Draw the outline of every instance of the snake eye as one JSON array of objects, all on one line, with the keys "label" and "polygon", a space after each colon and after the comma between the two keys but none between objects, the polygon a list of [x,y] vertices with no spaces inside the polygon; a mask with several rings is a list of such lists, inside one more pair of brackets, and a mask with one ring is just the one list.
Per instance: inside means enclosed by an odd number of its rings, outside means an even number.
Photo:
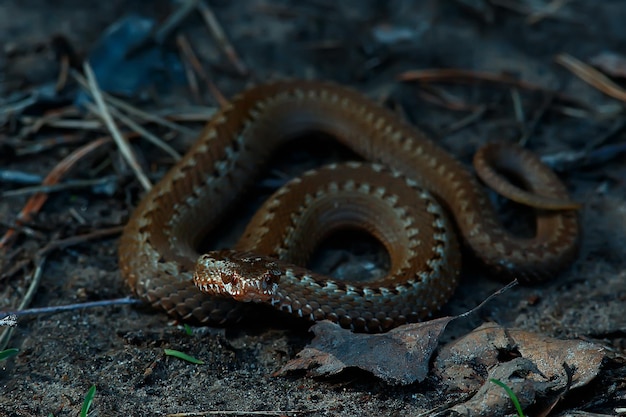
[{"label": "snake eye", "polygon": [[225,273],[222,277],[222,280],[224,284],[236,284],[238,280],[237,279],[234,275],[226,274]]},{"label": "snake eye", "polygon": [[280,276],[280,272],[276,271],[269,271],[262,275],[259,288],[265,293],[270,293],[275,291],[275,286],[277,282],[277,276]]},{"label": "snake eye", "polygon": [[282,275],[281,271],[276,263],[272,262],[268,262],[264,265],[267,270],[267,274],[277,277],[279,277]]}]

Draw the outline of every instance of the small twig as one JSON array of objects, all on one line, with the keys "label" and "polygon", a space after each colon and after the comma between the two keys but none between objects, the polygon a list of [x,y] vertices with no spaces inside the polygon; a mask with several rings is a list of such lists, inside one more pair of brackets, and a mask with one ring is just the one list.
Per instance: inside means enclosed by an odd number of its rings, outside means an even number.
[{"label": "small twig", "polygon": [[414,416],[415,417],[438,417],[444,415],[449,415],[449,411],[454,405],[461,404],[469,400],[475,393],[468,392],[457,396],[448,398],[445,403],[441,404],[436,407],[432,408]]},{"label": "small twig", "polygon": [[490,295],[486,298],[479,304],[475,307],[461,314],[460,314],[455,318],[465,317],[475,312],[480,309],[486,304],[494,298],[500,295],[514,287],[519,284],[518,283],[517,279],[516,279],[506,285]]},{"label": "small twig", "polygon": [[[25,137],[36,133],[42,128],[59,120],[64,116],[71,115],[78,115],[78,110],[72,106],[62,108],[58,108],[45,113],[42,117],[23,116],[19,119],[26,124],[28,123],[32,123],[32,125],[26,126],[20,130],[19,137]],[[84,123],[86,122],[81,120],[77,123]]]},{"label": "small twig", "polygon": [[[100,92],[105,101],[114,107],[147,122],[151,122],[168,128],[178,132],[184,135],[192,136],[196,134],[195,131],[184,126],[170,121],[153,113],[149,113],[131,105],[128,103],[105,92],[101,91]],[[80,74],[74,71],[73,75],[76,81],[85,89],[87,93],[90,93],[89,86],[85,78]]]},{"label": "small twig", "polygon": [[[43,266],[46,258],[42,257],[37,259],[35,269],[31,276],[32,278],[26,293],[19,304],[16,310],[21,310],[27,307],[31,302],[39,286],[43,270]],[[0,350],[5,349],[13,333],[14,328],[10,327],[4,329],[0,334]]]},{"label": "small twig", "polygon": [[541,157],[542,162],[554,169],[560,171],[564,171],[572,167],[580,168],[584,166],[588,166],[607,162],[619,155],[626,153],[626,143],[619,143],[617,144],[606,145],[593,150],[572,151],[568,152],[561,152],[550,155],[545,155]]},{"label": "small twig", "polygon": [[[120,233],[123,227],[119,226],[111,228],[99,230],[95,232],[60,240],[53,241],[37,252],[35,259],[35,269],[31,275],[32,279],[26,293],[15,311],[4,312],[8,314],[22,315],[21,311],[25,309],[31,302],[40,284],[45,263],[47,256],[51,251],[84,242],[88,240],[96,239]],[[8,343],[13,332],[13,328],[6,328],[0,335],[0,350],[4,349]]]},{"label": "small twig", "polygon": [[533,25],[547,18],[551,17],[555,17],[556,13],[564,6],[572,0],[554,0],[546,5],[543,9],[532,12],[526,19],[529,25]]},{"label": "small twig", "polygon": [[184,66],[185,74],[190,93],[193,97],[194,102],[198,104],[202,103],[202,97],[201,97],[199,85],[197,77],[190,59],[186,55],[182,35],[178,35],[176,40],[180,51],[181,56],[181,60]]},{"label": "small twig", "polygon": [[564,6],[571,0],[554,0],[548,4],[542,7],[535,7],[529,6],[530,2],[524,2],[508,0],[490,0],[493,5],[495,5],[506,8],[520,14],[527,16],[526,21],[529,25],[533,25],[549,17],[557,18],[556,13]]},{"label": "small twig", "polygon": [[[28,133],[30,134],[35,133],[43,127],[46,126],[54,128],[72,129],[91,130],[100,130],[103,126],[102,121],[97,119],[88,120],[70,119],[63,119],[55,115],[55,117],[47,119],[44,117],[37,118],[36,125],[32,126]],[[29,116],[25,116],[20,119],[25,124],[29,123],[33,118]]]},{"label": "small twig", "polygon": [[542,162],[549,166],[554,170],[563,171],[572,167],[580,168],[586,166],[603,163],[617,156],[618,154],[626,152],[626,143],[620,143],[601,146],[605,142],[616,135],[623,130],[626,125],[626,121],[622,120],[618,120],[606,133],[588,142],[583,150],[569,151],[560,152],[548,155],[543,155],[541,158]]},{"label": "small twig", "polygon": [[192,12],[197,8],[198,0],[186,0],[171,14],[167,18],[156,32],[153,39],[159,44],[162,44],[170,35],[173,30],[178,27],[183,20]]},{"label": "small twig", "polygon": [[[25,269],[28,264],[30,263],[30,259],[23,259],[13,262],[5,262],[4,269],[0,269],[0,280],[3,280],[15,274],[19,271]],[[4,259],[10,259],[14,256],[10,255]]]},{"label": "small twig", "polygon": [[480,71],[457,69],[426,69],[424,70],[411,70],[403,72],[397,76],[398,80],[404,82],[445,82],[468,83],[482,82],[509,85],[529,91],[547,92],[562,100],[574,103],[577,101],[573,98],[561,93],[557,93],[545,87],[518,79],[511,76]]},{"label": "small twig", "polygon": [[139,180],[145,190],[148,190],[153,186],[144,173],[127,141],[123,138],[114,122],[112,117],[105,104],[96,81],[95,76],[89,64],[85,62],[84,70],[90,90],[99,111],[97,114],[102,118],[110,133],[115,141],[123,156]]},{"label": "small twig", "polygon": [[40,175],[24,172],[13,170],[6,170],[0,169],[0,182],[6,183],[29,184],[37,184],[41,183],[42,179]]},{"label": "small twig", "polygon": [[0,326],[2,321],[12,317],[16,319],[22,317],[35,315],[50,314],[99,307],[106,307],[116,305],[139,305],[144,303],[140,300],[129,297],[125,297],[123,298],[113,299],[63,305],[33,308],[11,311],[13,310],[0,311]]},{"label": "small twig", "polygon": [[519,141],[520,145],[526,146],[531,135],[534,133],[543,117],[552,103],[554,98],[554,94],[549,94],[542,102],[540,106],[533,116],[531,121],[527,125],[523,135]]},{"label": "small twig", "polygon": [[289,410],[253,411],[225,410],[216,410],[197,412],[188,412],[168,414],[165,417],[194,417],[198,416],[200,417],[210,415],[227,415],[244,416],[249,415],[272,416],[285,416],[291,414],[304,414],[316,412],[321,410],[315,410]]},{"label": "small twig", "polygon": [[518,127],[521,132],[519,143],[523,144],[522,140],[527,137],[526,119],[526,117],[522,103],[521,97],[518,89],[514,88],[511,91],[511,95],[515,117],[516,122]]},{"label": "small twig", "polygon": [[181,155],[174,149],[165,142],[119,111],[113,107],[108,108],[112,114],[124,124],[141,135],[151,143],[165,152],[170,155],[173,159],[177,161],[181,159]]},{"label": "small twig", "polygon": [[165,109],[158,112],[163,117],[180,122],[205,122],[211,118],[216,112],[217,108],[213,107],[197,106],[191,106],[184,109]]},{"label": "small twig", "polygon": [[599,71],[568,54],[560,54],[556,56],[555,61],[569,70],[585,82],[607,95],[622,101],[626,101],[626,91],[611,80]]},{"label": "small twig", "polygon": [[244,76],[248,74],[248,70],[239,57],[235,49],[226,36],[214,13],[206,3],[202,0],[198,2],[197,7],[211,33],[218,43],[218,44],[240,75]]},{"label": "small twig", "polygon": [[[111,141],[111,137],[103,137],[87,144],[77,149],[67,156],[53,168],[43,181],[42,185],[52,185],[58,183],[62,177],[70,171],[81,159],[101,146]],[[47,195],[43,193],[37,193],[31,197],[18,215],[15,224],[21,225],[30,221],[33,215],[39,211],[47,199]],[[0,249],[4,248],[10,243],[17,233],[15,228],[10,228],[0,240]]]},{"label": "small twig", "polygon": [[88,233],[63,239],[60,239],[52,241],[40,250],[37,255],[41,257],[48,254],[54,250],[61,249],[88,241],[99,239],[119,234],[123,231],[123,226],[115,226],[109,228],[101,229]]},{"label": "small twig", "polygon": [[182,35],[177,36],[177,42],[182,52],[195,71],[207,86],[213,96],[222,108],[227,106],[229,102],[213,82],[207,74],[186,38]]},{"label": "small twig", "polygon": [[125,58],[129,59],[136,56],[146,50],[152,48],[156,45],[161,45],[189,14],[196,9],[196,4],[198,0],[186,0],[172,13],[167,18],[158,28],[155,28],[139,42],[128,50],[125,54]]},{"label": "small twig", "polygon": [[75,207],[70,207],[68,210],[69,215],[79,224],[84,226],[84,225],[88,224],[87,220],[79,212]]},{"label": "small twig", "polygon": [[67,134],[46,139],[41,139],[33,143],[24,144],[24,141],[20,141],[16,144],[15,155],[20,156],[31,155],[40,153],[52,148],[63,145],[73,145],[83,143],[86,139],[81,135],[71,135]]},{"label": "small twig", "polygon": [[485,114],[488,108],[487,106],[483,105],[478,108],[478,109],[467,116],[450,125],[441,132],[440,133],[441,136],[449,135],[470,125],[481,119]]},{"label": "small twig", "polygon": [[24,98],[20,100],[14,102],[4,103],[0,106],[0,115],[12,114],[13,113],[18,113],[25,108],[36,103],[39,99],[38,94],[32,93]]},{"label": "small twig", "polygon": [[525,122],[525,115],[522,103],[521,102],[521,98],[518,90],[514,88],[511,91],[511,95],[513,106],[515,116],[517,123],[521,126],[523,126]]},{"label": "small twig", "polygon": [[182,125],[170,121],[161,117],[156,114],[146,112],[131,105],[122,100],[105,93],[103,95],[106,101],[119,109],[124,111],[129,114],[141,119],[147,122],[151,122],[163,126],[187,136],[193,136],[197,134],[194,130]]},{"label": "small twig", "polygon": [[436,88],[431,85],[421,85],[419,93],[420,97],[426,101],[453,111],[475,111],[481,107],[481,105],[477,106],[470,103],[470,104],[459,98],[454,96],[442,89]]},{"label": "small twig", "polygon": [[115,182],[115,177],[104,177],[106,178],[101,178],[85,180],[76,180],[60,183],[49,185],[40,185],[28,187],[25,187],[0,193],[0,196],[4,198],[13,197],[21,195],[28,195],[38,193],[46,193],[48,194],[63,191],[70,189],[77,189],[90,188],[96,186],[101,186]]},{"label": "small twig", "polygon": [[55,87],[55,92],[59,92],[67,85],[68,76],[70,68],[70,56],[63,54],[60,59],[60,68],[57,80]]}]

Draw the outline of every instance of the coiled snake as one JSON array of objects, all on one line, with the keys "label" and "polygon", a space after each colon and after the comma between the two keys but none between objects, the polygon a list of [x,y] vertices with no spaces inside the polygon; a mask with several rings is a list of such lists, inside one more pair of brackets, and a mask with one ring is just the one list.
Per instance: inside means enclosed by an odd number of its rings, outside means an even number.
[{"label": "coiled snake", "polygon": [[[312,81],[285,81],[253,87],[233,99],[230,105],[212,117],[195,145],[142,200],[133,214],[120,240],[119,253],[121,273],[137,296],[176,317],[211,324],[223,324],[240,318],[242,301],[268,302],[280,309],[313,320],[330,319],[357,331],[383,331],[406,322],[422,319],[446,302],[456,287],[461,266],[455,227],[465,244],[492,272],[530,284],[550,277],[574,259],[578,240],[577,204],[571,201],[563,184],[536,156],[516,145],[492,144],[479,149],[473,162],[482,180],[509,198],[534,208],[537,230],[533,238],[517,238],[502,227],[480,183],[467,168],[415,128],[353,90],[328,83]],[[199,256],[196,248],[202,239],[235,204],[241,204],[247,190],[279,145],[293,139],[311,138],[310,132],[322,132],[331,136],[367,161],[328,166],[295,179],[276,192],[255,215],[236,247]],[[391,266],[386,276],[377,280],[344,282],[313,273],[303,267],[321,239],[340,228],[355,228],[367,231],[380,241],[389,253]],[[523,183],[525,191],[505,181],[498,171],[506,171]]]}]

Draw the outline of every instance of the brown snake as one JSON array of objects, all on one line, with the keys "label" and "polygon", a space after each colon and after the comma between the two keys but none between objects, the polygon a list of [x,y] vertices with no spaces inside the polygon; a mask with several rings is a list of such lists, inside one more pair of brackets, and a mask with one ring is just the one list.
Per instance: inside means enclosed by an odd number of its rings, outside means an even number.
[{"label": "brown snake", "polygon": [[[176,317],[211,324],[221,324],[239,319],[243,301],[262,301],[311,320],[330,319],[358,331],[383,331],[400,324],[424,318],[447,301],[457,284],[460,266],[459,246],[447,214],[452,217],[465,245],[493,272],[531,284],[550,277],[574,259],[579,234],[576,208],[562,183],[536,156],[516,145],[490,144],[478,150],[473,164],[483,181],[517,202],[533,207],[537,223],[534,238],[516,237],[502,227],[480,183],[461,163],[415,128],[353,90],[328,83],[309,81],[286,81],[258,86],[243,92],[209,121],[198,141],[144,198],[133,214],[120,241],[119,255],[122,274],[137,296]],[[371,163],[350,163],[329,166],[294,180],[275,193],[256,214],[234,250],[215,251],[199,257],[197,248],[202,240],[242,198],[272,154],[286,141],[310,136],[311,131],[326,133]],[[321,240],[340,228],[359,228],[375,236],[387,250],[392,264],[386,276],[377,280],[341,282],[294,265],[304,265]],[[510,185],[496,170],[515,176],[527,191]],[[215,296],[199,292],[192,281],[198,258],[197,286]]]}]

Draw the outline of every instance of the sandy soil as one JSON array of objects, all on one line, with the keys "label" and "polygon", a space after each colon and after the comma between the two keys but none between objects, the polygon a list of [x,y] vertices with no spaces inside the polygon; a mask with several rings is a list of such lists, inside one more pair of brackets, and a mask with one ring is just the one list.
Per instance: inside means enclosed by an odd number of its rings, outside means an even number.
[{"label": "sandy soil", "polygon": [[[306,2],[242,0],[237,2],[215,1],[210,5],[252,75],[238,76],[196,14],[180,28],[197,50],[215,84],[228,97],[252,82],[283,77],[314,77],[349,84],[376,99],[383,97],[466,163],[479,145],[489,141],[527,139],[527,146],[543,156],[579,151],[605,138],[603,144],[624,144],[625,121],[620,103],[600,93],[554,62],[555,54],[568,53],[584,61],[605,51],[620,53],[626,40],[626,5],[618,0],[568,2],[554,13],[532,24],[528,13],[482,1],[310,1]],[[270,321],[261,325],[251,320],[229,329],[194,328],[191,336],[161,312],[130,306],[110,306],[20,319],[8,346],[20,349],[19,355],[0,364],[0,416],[77,415],[90,385],[98,387],[91,414],[137,416],[200,411],[281,411],[273,415],[405,416],[429,415],[464,399],[463,393],[447,392],[436,378],[405,387],[393,387],[358,371],[330,379],[270,376],[309,342],[306,325],[284,321],[272,313],[259,313]],[[574,265],[556,279],[537,287],[515,289],[495,299],[477,314],[451,326],[444,339],[451,340],[489,320],[555,337],[589,339],[607,347],[612,357],[594,383],[567,397],[552,413],[557,416],[578,410],[609,414],[626,401],[623,359],[626,329],[626,167],[623,154],[598,163],[577,162],[558,171],[576,200],[583,203],[581,219],[583,230],[580,253]],[[85,2],[65,0],[53,3],[39,0],[1,1],[0,5],[0,99],[55,82],[59,67],[49,46],[52,36],[62,33],[81,54],[88,53],[108,26],[131,11],[161,20],[169,12],[169,2],[160,1],[149,7],[138,1]],[[126,223],[141,188],[112,147],[110,152],[93,159],[73,176],[84,179],[114,174],[119,180],[112,195],[93,193],[87,188],[53,194],[31,226],[34,233],[20,237],[0,264],[0,310],[16,307],[28,284],[34,254],[51,241]],[[43,278],[31,308],[123,297],[130,294],[117,269],[117,235],[52,252],[45,261]],[[452,83],[420,85],[396,81],[404,70],[454,68],[511,74],[527,82],[543,86],[547,92],[533,92],[501,84]],[[0,130],[0,168],[45,176],[55,164],[79,145],[65,142],[42,153],[14,155],[18,126],[7,121]],[[457,314],[475,305],[502,285],[477,268],[463,273],[463,283],[442,314]],[[148,94],[139,106],[149,111],[194,103],[186,88]],[[276,162],[282,171],[301,170],[307,160],[343,153],[329,144],[321,154],[310,149],[288,150],[289,156]],[[12,224],[27,198],[23,196],[0,197],[0,233]],[[71,133],[83,143],[98,135],[68,130],[45,129],[19,140],[35,142]],[[171,159],[148,145],[141,145],[152,164],[154,180],[164,173]],[[164,355],[163,348],[181,350],[205,361],[205,365],[193,365]],[[0,182],[0,193],[23,187],[19,184]],[[171,144],[182,152],[189,146],[189,140],[176,139]],[[574,102],[561,101],[550,90],[575,98]],[[203,94],[203,105],[216,105],[209,95]],[[510,2],[510,4],[543,4],[548,2]],[[516,116],[516,99],[524,117]],[[259,187],[258,196],[267,194],[267,187]],[[453,127],[473,115],[475,120]],[[7,272],[24,260],[23,267]]]}]

